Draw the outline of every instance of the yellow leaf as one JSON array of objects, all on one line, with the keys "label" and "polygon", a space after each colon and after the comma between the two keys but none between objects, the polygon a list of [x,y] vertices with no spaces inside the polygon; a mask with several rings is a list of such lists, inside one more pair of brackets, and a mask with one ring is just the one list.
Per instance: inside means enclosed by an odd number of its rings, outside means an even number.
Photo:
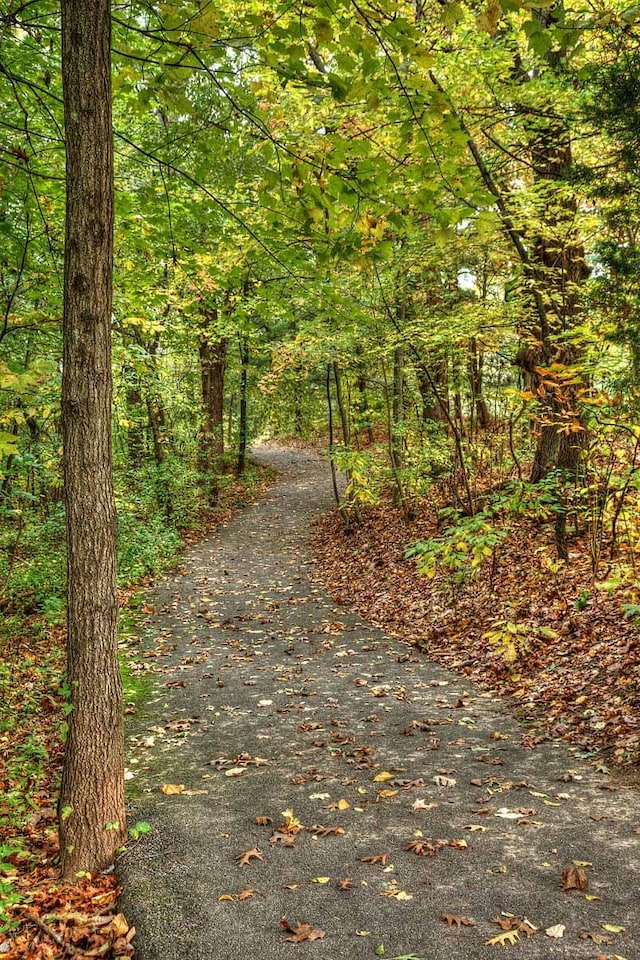
[{"label": "yellow leaf", "polygon": [[625,931],[624,927],[620,925],[605,923],[601,923],[602,928],[606,931],[612,933],[621,933]]},{"label": "yellow leaf", "polygon": [[395,796],[400,792],[396,789],[391,790],[385,789],[378,791],[376,799],[378,800],[391,798]]},{"label": "yellow leaf", "polygon": [[322,876],[318,877],[312,878],[311,882],[313,883],[320,884],[326,884],[330,882],[331,878]]},{"label": "yellow leaf", "polygon": [[343,811],[349,809],[350,805],[349,801],[344,798],[343,798],[339,800],[337,805],[338,809]]},{"label": "yellow leaf", "polygon": [[512,930],[504,931],[489,939],[485,943],[486,945],[495,946],[499,945],[504,947],[508,944],[513,945],[519,940],[519,931],[513,928]]},{"label": "yellow leaf", "polygon": [[164,795],[174,795],[181,794],[185,788],[185,784],[171,784],[167,783],[162,786],[161,791]]},{"label": "yellow leaf", "polygon": [[389,781],[394,779],[394,774],[387,771],[382,771],[373,778],[373,782],[384,782]]},{"label": "yellow leaf", "polygon": [[223,894],[218,897],[218,901],[223,902],[221,901],[234,902],[234,897],[228,894]]}]

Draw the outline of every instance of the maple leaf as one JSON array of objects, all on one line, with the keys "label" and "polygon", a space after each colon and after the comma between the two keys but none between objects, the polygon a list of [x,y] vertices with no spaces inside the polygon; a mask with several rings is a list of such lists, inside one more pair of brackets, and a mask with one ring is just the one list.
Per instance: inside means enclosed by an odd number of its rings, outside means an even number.
[{"label": "maple leaf", "polygon": [[451,914],[442,914],[441,918],[449,927],[476,926],[476,923],[473,919]]},{"label": "maple leaf", "polygon": [[563,892],[574,890],[582,891],[586,890],[588,883],[587,875],[584,869],[572,865],[565,868],[561,875]]},{"label": "maple leaf", "polygon": [[373,855],[360,858],[361,862],[373,864],[379,864],[383,866],[387,864],[389,858],[389,854],[381,854],[377,855]]},{"label": "maple leaf", "polygon": [[254,847],[239,855],[236,859],[238,866],[243,867],[250,864],[255,859],[263,862],[263,855],[259,848]]},{"label": "maple leaf", "polygon": [[339,890],[344,891],[351,889],[353,886],[353,881],[348,877],[347,877],[338,882],[337,886]]},{"label": "maple leaf", "polygon": [[325,931],[314,927],[310,924],[306,922],[300,922],[296,923],[295,927],[291,926],[284,916],[280,922],[286,932],[292,934],[284,939],[288,942],[298,943],[323,939],[325,935]]}]

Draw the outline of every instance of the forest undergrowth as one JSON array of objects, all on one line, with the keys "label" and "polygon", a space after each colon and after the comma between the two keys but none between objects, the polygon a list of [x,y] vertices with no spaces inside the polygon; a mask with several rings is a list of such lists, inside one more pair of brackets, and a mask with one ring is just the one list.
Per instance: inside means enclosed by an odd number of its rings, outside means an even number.
[{"label": "forest undergrowth", "polygon": [[[40,613],[13,619],[11,634],[3,634],[0,652],[0,692],[4,707],[0,737],[0,955],[7,960],[28,957],[40,960],[78,955],[108,958],[131,956],[134,930],[117,910],[118,884],[116,873],[86,874],[72,884],[61,882],[56,808],[68,710],[65,683],[65,624],[49,624]],[[153,574],[179,563],[182,549],[198,541],[258,497],[272,484],[275,475],[268,468],[252,466],[242,477],[221,487],[218,506],[204,511],[186,528],[180,528],[173,554],[167,554],[161,541],[157,545],[163,556],[147,555],[153,572],[141,576],[139,562],[130,572],[138,576],[135,582],[127,583],[127,562],[121,563],[119,592],[121,651],[126,654],[128,635],[134,631],[137,618],[144,612],[144,588]],[[122,659],[125,713],[134,713],[145,692],[144,681],[131,676]],[[144,824],[130,827],[131,843],[146,829]],[[51,592],[58,592],[60,584],[51,584]]]},{"label": "forest undergrowth", "polygon": [[315,535],[315,551],[323,582],[337,601],[351,603],[368,622],[388,632],[484,688],[511,699],[512,709],[522,723],[522,742],[532,749],[545,738],[561,738],[579,747],[580,755],[599,767],[635,782],[640,751],[640,679],[637,626],[623,611],[621,590],[594,580],[587,544],[576,536],[569,543],[569,562],[557,563],[552,528],[521,520],[496,546],[491,558],[474,569],[469,562],[457,575],[439,568],[433,577],[419,574],[414,557],[407,556],[407,544],[432,539],[439,533],[433,501],[419,503],[415,520],[409,523],[388,500],[360,509],[361,519],[345,534],[343,520],[337,511],[319,521]]}]

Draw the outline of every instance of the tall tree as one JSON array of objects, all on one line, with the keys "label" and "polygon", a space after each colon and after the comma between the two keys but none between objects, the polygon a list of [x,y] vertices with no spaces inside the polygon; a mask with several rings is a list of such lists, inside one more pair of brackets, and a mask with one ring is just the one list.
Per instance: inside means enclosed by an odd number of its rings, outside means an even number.
[{"label": "tall tree", "polygon": [[68,552],[68,675],[72,707],[60,795],[60,830],[63,874],[69,878],[79,871],[103,868],[110,863],[125,834],[124,793],[124,748],[121,687],[117,654],[116,515],[112,484],[111,415],[112,384],[111,361],[112,261],[113,253],[113,154],[111,109],[110,0],[62,0],[62,45],[67,185],[64,281],[63,387],[62,404]]}]

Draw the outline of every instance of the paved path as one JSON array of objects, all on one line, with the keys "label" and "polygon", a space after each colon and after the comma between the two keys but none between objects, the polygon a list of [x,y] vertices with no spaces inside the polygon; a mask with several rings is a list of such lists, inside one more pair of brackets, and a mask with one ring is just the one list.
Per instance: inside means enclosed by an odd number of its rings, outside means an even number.
[{"label": "paved path", "polygon": [[[496,699],[365,625],[321,590],[307,544],[309,520],[331,504],[327,465],[309,454],[265,447],[257,455],[280,468],[283,477],[265,497],[186,555],[182,572],[159,582],[150,595],[155,608],[139,656],[154,671],[152,696],[130,725],[131,819],[151,822],[154,830],[127,850],[118,867],[125,889],[121,906],[137,930],[139,960],[266,960],[302,956],[331,960],[408,956],[413,960],[478,960],[503,954],[485,941],[504,932],[492,919],[521,930],[508,955],[530,958],[640,958],[639,796],[634,789],[615,789],[563,745],[549,743],[530,751],[521,744],[522,730]],[[322,930],[325,937],[293,944],[282,918],[301,934]],[[256,848],[261,853],[242,867],[236,858]],[[546,928],[565,926],[563,938],[548,937]],[[588,887],[563,891],[561,874],[569,867],[565,883]],[[185,788],[168,796],[166,784]],[[525,917],[540,931],[531,935]]]}]

